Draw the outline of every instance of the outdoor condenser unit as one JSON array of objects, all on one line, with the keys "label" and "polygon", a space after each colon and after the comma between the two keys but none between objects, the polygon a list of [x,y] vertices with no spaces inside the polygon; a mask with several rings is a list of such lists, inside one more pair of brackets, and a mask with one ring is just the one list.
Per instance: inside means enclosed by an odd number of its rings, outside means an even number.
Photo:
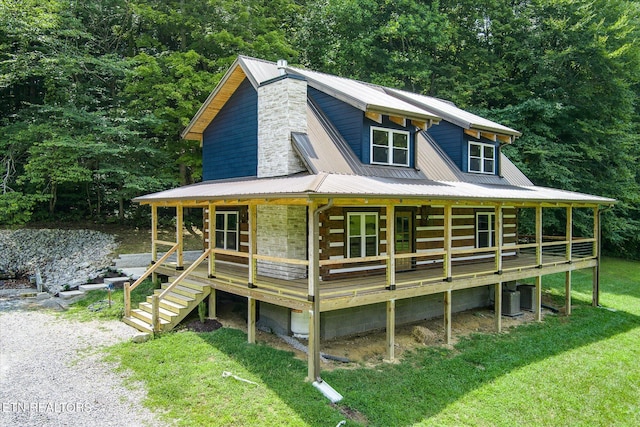
[{"label": "outdoor condenser unit", "polygon": [[531,285],[518,285],[518,289],[520,292],[520,309],[530,311],[535,311],[535,307],[537,307],[536,298],[535,286]]},{"label": "outdoor condenser unit", "polygon": [[505,290],[502,294],[502,315],[509,316],[518,316],[523,314],[520,308],[520,291],[513,291]]}]

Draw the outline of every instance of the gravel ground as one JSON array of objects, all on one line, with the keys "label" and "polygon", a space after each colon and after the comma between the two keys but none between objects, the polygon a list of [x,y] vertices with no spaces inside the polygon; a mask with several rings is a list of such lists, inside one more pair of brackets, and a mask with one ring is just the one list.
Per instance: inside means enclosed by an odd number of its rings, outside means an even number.
[{"label": "gravel ground", "polygon": [[19,308],[0,312],[0,426],[162,426],[154,414],[140,404],[146,393],[143,387],[127,388],[123,385],[127,374],[114,373],[114,366],[103,361],[100,349],[131,338],[137,331],[121,322],[113,321],[78,322],[60,319],[54,313],[45,311],[28,311]]}]

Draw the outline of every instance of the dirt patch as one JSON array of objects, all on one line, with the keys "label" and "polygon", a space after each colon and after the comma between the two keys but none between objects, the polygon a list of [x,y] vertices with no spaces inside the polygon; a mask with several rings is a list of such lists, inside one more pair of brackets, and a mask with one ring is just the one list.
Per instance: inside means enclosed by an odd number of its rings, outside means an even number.
[{"label": "dirt patch", "polygon": [[[386,357],[386,331],[382,329],[329,340],[321,341],[321,352],[331,355],[349,359],[350,363],[344,363],[330,360],[323,364],[322,369],[329,369],[363,366],[374,366],[384,362]],[[395,355],[397,360],[401,359],[404,353],[429,346],[446,346],[444,339],[444,326],[442,317],[410,323],[396,327],[395,342]],[[476,309],[453,314],[452,319],[452,335],[451,346],[456,344],[461,338],[477,333],[495,333],[495,317],[492,309]],[[243,310],[230,304],[220,308],[218,312],[218,319],[223,326],[247,331],[246,316]],[[292,347],[275,334],[258,330],[256,336],[257,341],[265,343],[275,348],[293,352],[298,359],[306,360],[306,354]],[[514,317],[502,316],[502,327],[503,333],[508,333],[511,328],[527,323],[535,321],[535,313],[524,311],[522,315]],[[417,326],[427,330],[428,340],[422,341],[416,339],[414,330]],[[543,315],[550,313],[547,309],[543,309]],[[306,340],[299,340],[302,344],[307,345]]]}]

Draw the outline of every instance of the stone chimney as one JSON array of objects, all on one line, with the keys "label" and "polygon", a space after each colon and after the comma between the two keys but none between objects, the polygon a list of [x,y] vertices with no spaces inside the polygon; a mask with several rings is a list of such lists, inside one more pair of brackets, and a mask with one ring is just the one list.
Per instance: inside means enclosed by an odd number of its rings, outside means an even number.
[{"label": "stone chimney", "polygon": [[264,177],[285,176],[306,170],[293,148],[291,137],[292,132],[307,132],[306,104],[307,100],[307,82],[298,76],[286,74],[286,61],[278,61],[278,69],[282,72],[280,76],[262,83],[258,88],[258,164],[257,177]]}]

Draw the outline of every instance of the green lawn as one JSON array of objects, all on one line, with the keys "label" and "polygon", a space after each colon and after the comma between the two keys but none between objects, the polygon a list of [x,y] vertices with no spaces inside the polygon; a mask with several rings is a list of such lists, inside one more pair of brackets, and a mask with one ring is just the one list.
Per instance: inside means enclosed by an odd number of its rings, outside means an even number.
[{"label": "green lawn", "polygon": [[[606,258],[602,270],[601,304],[613,310],[591,307],[591,272],[574,272],[574,312],[571,317],[547,316],[544,322],[528,324],[504,334],[480,334],[462,340],[452,349],[429,347],[405,355],[401,363],[373,368],[341,369],[324,372],[322,377],[346,397],[337,405],[332,405],[305,380],[306,362],[295,359],[292,354],[261,345],[247,345],[245,333],[224,328],[212,333],[171,332],[144,344],[125,343],[109,349],[110,358],[121,362],[122,368],[132,372],[132,379],[142,381],[148,389],[147,405],[183,426],[259,425],[334,426],[345,418],[349,425],[395,426],[419,425],[424,426],[514,426],[635,426],[640,425],[640,263]],[[563,304],[564,279],[564,274],[543,278],[544,291]],[[222,377],[225,370],[253,382],[257,385]]]}]

